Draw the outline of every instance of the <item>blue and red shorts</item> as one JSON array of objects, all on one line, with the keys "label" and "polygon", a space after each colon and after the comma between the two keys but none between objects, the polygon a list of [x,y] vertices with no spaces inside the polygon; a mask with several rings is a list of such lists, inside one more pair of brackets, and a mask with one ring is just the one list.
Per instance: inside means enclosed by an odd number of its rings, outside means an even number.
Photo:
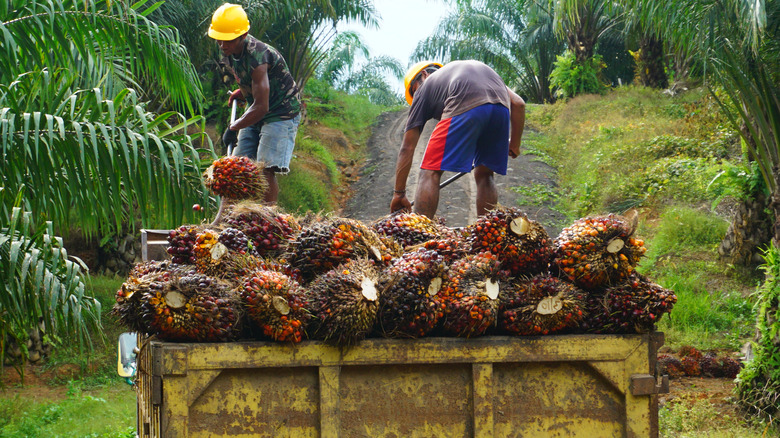
[{"label": "blue and red shorts", "polygon": [[484,165],[496,173],[503,175],[507,173],[510,125],[510,110],[501,104],[484,104],[453,117],[441,120],[436,126],[427,145],[421,166],[422,169],[458,172],[470,172],[474,166]]}]

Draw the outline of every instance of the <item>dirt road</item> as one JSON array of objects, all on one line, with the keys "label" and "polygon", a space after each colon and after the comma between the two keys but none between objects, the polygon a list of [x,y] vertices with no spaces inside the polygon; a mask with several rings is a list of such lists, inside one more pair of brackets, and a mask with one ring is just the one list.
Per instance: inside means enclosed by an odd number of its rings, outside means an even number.
[{"label": "dirt road", "polygon": [[[359,179],[352,187],[353,195],[342,212],[342,216],[369,222],[389,213],[389,204],[392,197],[396,159],[401,143],[408,113],[406,109],[401,111],[384,113],[376,121],[368,145],[368,156]],[[532,219],[541,223],[553,237],[559,233],[564,216],[554,210],[550,206],[521,195],[512,187],[540,187],[555,188],[555,169],[539,161],[535,161],[533,155],[522,155],[518,158],[509,160],[509,168],[506,176],[496,175],[499,203],[506,206],[518,206]],[[475,197],[476,187],[472,175],[465,175],[441,190],[439,207],[437,214],[445,219],[447,225],[454,227],[466,226],[476,219]],[[428,140],[436,122],[431,120],[426,125],[415,153],[415,157],[407,186],[407,191],[412,198],[415,191],[420,163]],[[455,174],[445,171],[442,182]],[[524,137],[535,134],[528,131]]]}]

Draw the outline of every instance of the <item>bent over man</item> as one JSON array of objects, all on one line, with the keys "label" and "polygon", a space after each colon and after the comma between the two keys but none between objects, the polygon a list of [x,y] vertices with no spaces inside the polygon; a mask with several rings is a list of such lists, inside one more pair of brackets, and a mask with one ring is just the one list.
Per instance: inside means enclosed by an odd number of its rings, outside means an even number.
[{"label": "bent over man", "polygon": [[268,182],[269,187],[264,200],[267,205],[277,203],[279,189],[275,174],[288,172],[300,118],[299,90],[281,54],[274,48],[260,41],[248,34],[250,24],[246,13],[240,5],[225,3],[214,12],[208,35],[217,41],[222,52],[225,56],[222,61],[232,72],[239,86],[228,99],[229,106],[234,99],[247,100],[251,104],[241,117],[227,127],[222,139],[226,146],[238,142],[233,154],[265,162],[264,174]]},{"label": "bent over man", "polygon": [[426,61],[414,64],[404,78],[406,100],[411,106],[397,163],[394,192],[390,205],[391,211],[411,208],[411,203],[406,196],[406,185],[416,146],[425,123],[431,119],[439,120],[427,145],[421,166],[415,197],[414,212],[433,218],[438,207],[440,178],[444,171],[461,172],[473,172],[477,188],[476,199],[477,214],[482,215],[497,205],[497,191],[494,181],[494,173],[506,175],[508,157],[517,158],[525,120],[525,101],[507,87],[495,71],[483,63],[472,61],[452,61],[444,66],[438,63]]}]

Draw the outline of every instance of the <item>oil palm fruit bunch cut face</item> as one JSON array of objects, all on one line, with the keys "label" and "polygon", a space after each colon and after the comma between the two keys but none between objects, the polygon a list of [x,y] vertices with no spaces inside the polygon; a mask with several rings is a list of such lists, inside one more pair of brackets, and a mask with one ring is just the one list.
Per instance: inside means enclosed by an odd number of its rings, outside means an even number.
[{"label": "oil palm fruit bunch cut face", "polygon": [[291,215],[282,213],[273,208],[249,202],[243,202],[234,206],[230,213],[225,220],[226,224],[243,232],[249,240],[253,251],[261,257],[276,256],[282,253],[286,248],[288,241],[301,231],[301,227],[295,218]]},{"label": "oil palm fruit bunch cut face", "polygon": [[386,266],[396,255],[379,237],[376,232],[360,222],[353,219],[337,218],[312,223],[304,228],[294,241],[290,241],[289,252],[284,256],[292,266],[298,269],[307,281],[349,260],[363,258],[370,260],[379,266]]},{"label": "oil palm fruit bunch cut face", "polygon": [[586,306],[586,293],[574,285],[559,278],[546,275],[539,275],[530,279],[518,280],[514,282],[514,288],[501,295],[498,325],[501,330],[512,334],[524,336],[533,335],[543,335],[573,331],[579,327],[584,317]]},{"label": "oil palm fruit bunch cut face", "polygon": [[298,282],[281,272],[270,270],[257,269],[247,274],[242,280],[243,286],[240,292],[241,299],[245,306],[249,319],[260,328],[265,336],[275,341],[297,343],[306,338],[306,329],[311,319],[311,314],[308,308],[310,304],[306,290],[301,287]]},{"label": "oil palm fruit bunch cut face", "polygon": [[418,248],[397,258],[381,273],[378,286],[380,293],[378,320],[378,329],[384,336],[400,338],[414,338],[426,336],[436,327],[438,322],[443,315],[441,302],[437,299],[447,267],[443,259],[435,251]]},{"label": "oil palm fruit bunch cut face", "polygon": [[498,314],[500,289],[499,284],[505,280],[505,273],[500,270],[500,263],[496,256],[489,252],[485,252],[477,254],[471,254],[455,262],[450,266],[442,286],[442,290],[437,295],[440,299],[444,309],[442,323],[442,330],[449,335],[463,337],[475,337],[483,334],[490,328],[495,326]]},{"label": "oil palm fruit bunch cut face", "polygon": [[376,286],[379,275],[371,261],[363,259],[348,261],[316,278],[309,286],[315,325],[314,337],[342,346],[354,345],[368,335],[374,326],[379,305],[379,292]]},{"label": "oil palm fruit bunch cut face", "polygon": [[239,307],[239,300],[228,283],[195,271],[174,272],[160,288],[146,292],[142,298],[141,311],[142,319],[148,328],[147,332],[156,335],[163,340],[185,342],[218,342],[233,340],[238,335]]},{"label": "oil palm fruit bunch cut face", "polygon": [[140,319],[142,297],[145,293],[161,289],[166,282],[170,280],[172,270],[177,269],[175,264],[168,261],[154,261],[136,264],[129,274],[127,279],[117,291],[115,295],[115,303],[112,309],[112,314],[116,316],[122,325],[135,332],[147,332],[148,330]]},{"label": "oil palm fruit bunch cut face", "polygon": [[574,224],[564,229],[554,242],[554,263],[564,275],[581,287],[587,290],[618,284],[628,278],[646,251],[643,241],[633,237],[636,226],[636,215],[628,218],[611,214],[610,215],[589,217],[577,220]]},{"label": "oil palm fruit bunch cut face", "polygon": [[173,263],[180,264],[187,264],[194,265],[196,261],[193,249],[195,244],[197,234],[202,231],[201,227],[193,225],[183,225],[178,228],[169,232],[167,239],[169,245],[166,251],[172,258]]},{"label": "oil palm fruit bunch cut face", "polygon": [[639,274],[635,273],[621,284],[607,289],[601,294],[591,294],[589,301],[589,307],[587,329],[598,333],[643,333],[653,330],[663,314],[671,312],[677,298],[674,292],[650,281]]},{"label": "oil palm fruit bunch cut face", "polygon": [[397,241],[401,246],[405,248],[419,244],[442,236],[441,226],[426,216],[415,213],[400,211],[402,212],[393,213],[377,220],[371,226],[378,234],[391,237]]},{"label": "oil palm fruit bunch cut face", "polygon": [[268,184],[263,174],[263,165],[246,157],[236,156],[227,156],[215,160],[210,167],[206,169],[203,175],[205,185],[215,194],[233,200],[256,199],[262,199],[268,187]]}]

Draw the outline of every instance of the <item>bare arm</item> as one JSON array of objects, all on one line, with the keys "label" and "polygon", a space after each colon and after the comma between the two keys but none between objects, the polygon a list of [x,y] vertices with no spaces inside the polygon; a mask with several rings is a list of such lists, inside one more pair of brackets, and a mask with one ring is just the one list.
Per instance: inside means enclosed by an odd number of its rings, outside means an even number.
[{"label": "bare arm", "polygon": [[252,90],[253,102],[244,114],[230,126],[230,129],[235,131],[253,125],[261,120],[269,112],[269,101],[270,89],[267,71],[268,64],[261,64],[252,71]]},{"label": "bare arm", "polygon": [[398,155],[395,176],[394,194],[390,205],[391,211],[396,211],[400,209],[411,209],[411,204],[405,194],[397,192],[405,191],[408,177],[413,160],[414,154],[421,132],[421,128],[412,128],[404,133],[402,145]]},{"label": "bare arm", "polygon": [[507,88],[510,98],[510,120],[511,126],[510,130],[509,151],[509,156],[515,158],[520,154],[520,145],[525,123],[525,104],[524,100],[510,89]]}]

